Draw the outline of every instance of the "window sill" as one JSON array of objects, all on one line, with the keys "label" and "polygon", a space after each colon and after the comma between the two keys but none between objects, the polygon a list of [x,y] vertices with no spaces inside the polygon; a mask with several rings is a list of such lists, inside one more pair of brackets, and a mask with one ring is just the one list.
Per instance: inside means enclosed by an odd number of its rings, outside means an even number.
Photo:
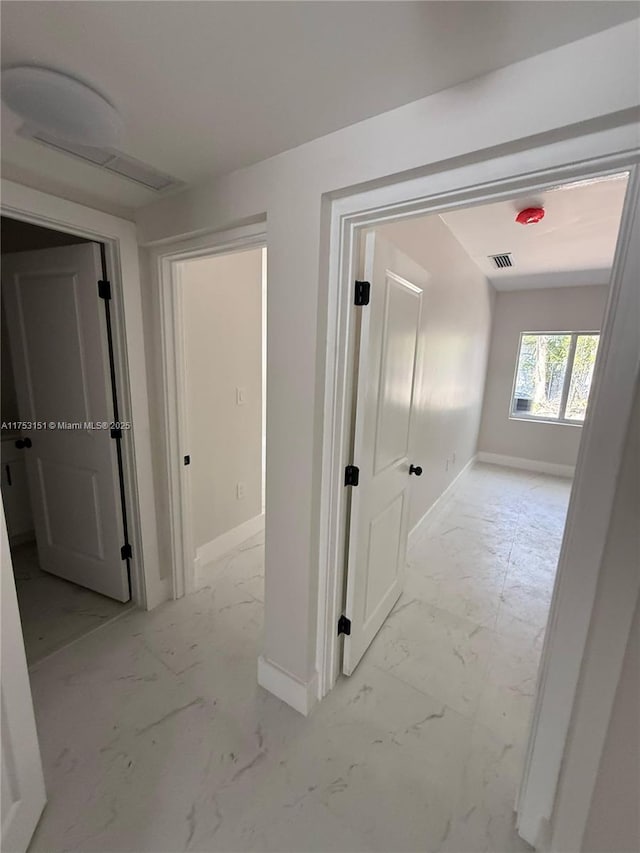
[{"label": "window sill", "polygon": [[509,420],[530,423],[549,424],[582,428],[584,421],[579,421],[564,419],[558,419],[529,416],[517,415],[509,414]]}]

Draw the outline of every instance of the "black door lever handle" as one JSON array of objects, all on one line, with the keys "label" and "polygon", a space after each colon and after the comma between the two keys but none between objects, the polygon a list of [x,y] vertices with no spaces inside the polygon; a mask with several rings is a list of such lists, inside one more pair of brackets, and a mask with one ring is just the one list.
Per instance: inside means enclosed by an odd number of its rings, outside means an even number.
[{"label": "black door lever handle", "polygon": [[421,476],[423,472],[422,467],[411,464],[409,470],[409,475],[414,474],[417,476]]}]

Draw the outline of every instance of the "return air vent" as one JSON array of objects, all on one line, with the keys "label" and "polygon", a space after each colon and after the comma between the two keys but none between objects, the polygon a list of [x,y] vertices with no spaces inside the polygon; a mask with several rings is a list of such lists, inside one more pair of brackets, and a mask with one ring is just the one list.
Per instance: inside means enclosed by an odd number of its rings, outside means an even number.
[{"label": "return air vent", "polygon": [[156,192],[161,192],[183,186],[183,182],[133,158],[127,156],[115,150],[90,147],[58,139],[42,131],[23,127],[18,131],[19,135],[45,145],[56,150],[73,156],[132,181],[146,188]]},{"label": "return air vent", "polygon": [[500,269],[512,267],[514,266],[512,258],[511,253],[505,253],[501,254],[491,255],[489,257],[494,263],[496,268]]}]

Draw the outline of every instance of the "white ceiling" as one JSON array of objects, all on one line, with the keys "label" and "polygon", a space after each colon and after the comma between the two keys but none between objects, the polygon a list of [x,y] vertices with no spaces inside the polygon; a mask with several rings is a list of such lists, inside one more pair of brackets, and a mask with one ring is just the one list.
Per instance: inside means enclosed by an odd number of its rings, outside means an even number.
[{"label": "white ceiling", "polygon": [[[607,284],[616,245],[627,182],[626,176],[611,179],[572,184],[512,200],[449,212],[440,216],[468,254],[498,290],[510,290],[566,286]],[[521,225],[515,221],[516,214],[525,207],[544,207],[546,216],[537,224]],[[497,269],[488,256],[503,253],[512,253],[513,268]]]},{"label": "white ceiling", "polygon": [[[186,2],[45,2],[3,2],[2,7],[2,67],[25,63],[47,66],[76,75],[104,93],[123,114],[128,132],[124,152],[189,183],[245,166],[340,128],[508,64],[637,17],[635,2]],[[155,193],[14,134],[19,122],[3,108],[2,152],[4,176],[117,212],[125,212],[157,198]]]}]

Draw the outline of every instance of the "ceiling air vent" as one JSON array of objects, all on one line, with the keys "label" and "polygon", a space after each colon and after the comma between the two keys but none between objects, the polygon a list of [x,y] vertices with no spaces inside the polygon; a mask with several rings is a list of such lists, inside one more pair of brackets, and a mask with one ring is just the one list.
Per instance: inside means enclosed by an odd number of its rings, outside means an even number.
[{"label": "ceiling air vent", "polygon": [[22,127],[19,132],[21,136],[43,144],[58,151],[71,155],[84,161],[125,178],[155,192],[160,192],[184,186],[183,182],[131,157],[112,149],[90,147],[61,140],[43,131]]},{"label": "ceiling air vent", "polygon": [[496,268],[501,269],[512,267],[514,266],[512,258],[511,253],[501,253],[503,254],[490,255],[489,259],[493,261]]}]

